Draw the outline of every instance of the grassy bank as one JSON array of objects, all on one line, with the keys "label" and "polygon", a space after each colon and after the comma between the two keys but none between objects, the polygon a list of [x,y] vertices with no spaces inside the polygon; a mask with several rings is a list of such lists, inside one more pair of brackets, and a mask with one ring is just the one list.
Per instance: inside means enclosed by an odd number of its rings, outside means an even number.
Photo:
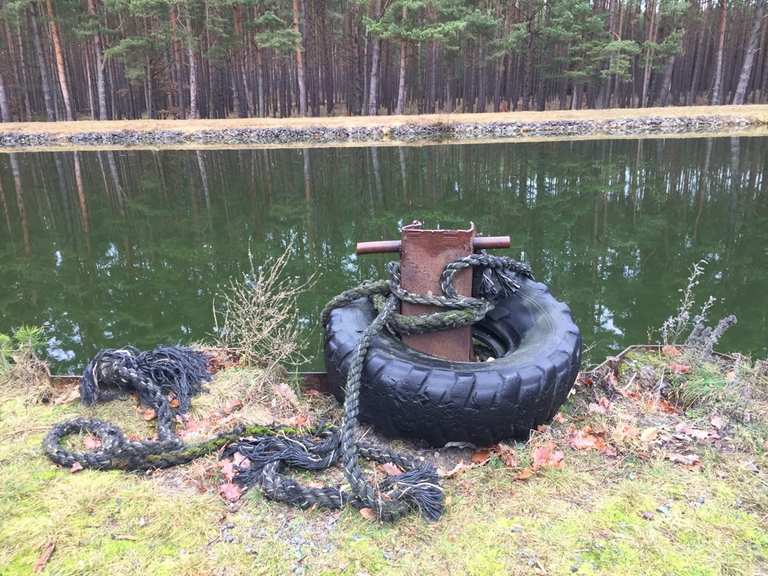
[{"label": "grassy bank", "polygon": [[397,145],[419,143],[437,140],[462,141],[506,140],[511,141],[557,138],[586,138],[656,136],[712,135],[734,132],[747,135],[768,133],[768,105],[711,106],[628,109],[428,115],[410,116],[372,116],[305,118],[264,118],[196,120],[145,120],[12,123],[0,124],[0,149],[9,150],[82,149],[122,147],[126,146],[150,148],[165,147],[173,148],[243,146],[310,146],[386,144]]},{"label": "grassy bank", "polygon": [[[42,454],[39,445],[47,429],[59,420],[79,414],[94,415],[121,423],[130,435],[150,436],[153,427],[131,399],[83,409],[72,396],[54,396],[48,404],[26,402],[19,383],[4,386],[0,409],[0,574],[29,574],[36,566],[42,574],[478,574],[758,574],[768,569],[768,369],[741,357],[697,360],[678,347],[636,351],[621,361],[580,378],[570,399],[550,427],[538,431],[529,442],[498,446],[487,452],[452,448],[452,470],[443,469],[448,513],[435,525],[413,517],[394,525],[375,524],[350,507],[340,512],[318,510],[300,511],[267,501],[254,489],[232,503],[218,496],[226,472],[213,457],[179,468],[142,475],[121,472],[73,471],[54,467]],[[217,374],[209,394],[195,400],[194,418],[202,422],[218,414],[238,382],[259,379],[252,371],[235,368]],[[293,413],[338,417],[334,404],[315,396],[295,398],[283,387],[264,394],[284,401],[277,414],[250,409],[248,419],[286,419]],[[328,482],[328,476],[304,476],[304,482]]]}]

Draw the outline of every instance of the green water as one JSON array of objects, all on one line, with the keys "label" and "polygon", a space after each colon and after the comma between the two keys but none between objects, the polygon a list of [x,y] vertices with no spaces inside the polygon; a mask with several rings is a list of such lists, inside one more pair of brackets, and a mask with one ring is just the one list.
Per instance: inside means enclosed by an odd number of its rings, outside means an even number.
[{"label": "green water", "polygon": [[133,344],[141,347],[211,338],[212,302],[219,286],[245,266],[249,243],[256,259],[291,250],[291,274],[320,273],[320,283],[301,301],[301,321],[312,334],[307,351],[314,367],[322,366],[316,322],[321,305],[334,294],[367,278],[380,276],[387,256],[354,256],[355,241],[396,238],[398,226],[418,218],[433,226],[460,227],[472,220],[484,234],[511,234],[513,248],[504,252],[530,262],[537,276],[572,307],[593,361],[630,343],[646,342],[650,328],[658,327],[673,311],[692,263],[705,256],[710,262],[696,292],[700,300],[717,297],[712,316],[734,312],[740,321],[722,342],[722,348],[764,355],[768,352],[766,298],[768,284],[768,138],[631,140],[322,149],[80,152],[0,154],[0,333],[22,324],[46,326],[49,356],[60,371],[77,371],[99,347]]}]

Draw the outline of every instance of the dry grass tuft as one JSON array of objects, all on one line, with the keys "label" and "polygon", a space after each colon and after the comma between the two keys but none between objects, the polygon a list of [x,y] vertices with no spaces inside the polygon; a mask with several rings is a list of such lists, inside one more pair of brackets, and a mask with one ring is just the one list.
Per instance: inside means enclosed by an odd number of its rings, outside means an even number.
[{"label": "dry grass tuft", "polygon": [[22,326],[10,336],[0,333],[0,395],[11,397],[22,397],[28,405],[52,400],[54,392],[51,382],[51,375],[47,364],[39,358],[37,352],[42,343],[43,333],[40,328]]}]

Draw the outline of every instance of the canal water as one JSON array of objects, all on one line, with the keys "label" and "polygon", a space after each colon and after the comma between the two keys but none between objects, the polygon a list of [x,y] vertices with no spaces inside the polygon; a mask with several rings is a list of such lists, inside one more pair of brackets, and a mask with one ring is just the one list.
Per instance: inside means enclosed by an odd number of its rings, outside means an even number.
[{"label": "canal water", "polygon": [[527,261],[558,297],[568,302],[583,333],[588,358],[594,361],[631,343],[645,342],[674,310],[691,265],[704,257],[709,263],[695,293],[702,303],[710,295],[717,298],[712,317],[734,312],[740,321],[722,342],[722,348],[766,356],[768,346],[768,138],[728,137],[713,139],[654,139],[354,148],[0,153],[0,333],[23,324],[45,326],[49,356],[58,372],[77,372],[100,347],[200,341],[212,338],[212,303],[219,287],[246,268],[249,247],[257,261],[290,250],[289,273],[304,276],[319,274],[317,287],[301,299],[301,322],[309,333],[310,367],[322,367],[318,313],[329,297],[367,278],[381,277],[387,255],[355,257],[355,241],[398,238],[398,227],[418,217],[429,226],[464,227],[472,220],[483,234],[512,236],[512,248],[501,252]]}]

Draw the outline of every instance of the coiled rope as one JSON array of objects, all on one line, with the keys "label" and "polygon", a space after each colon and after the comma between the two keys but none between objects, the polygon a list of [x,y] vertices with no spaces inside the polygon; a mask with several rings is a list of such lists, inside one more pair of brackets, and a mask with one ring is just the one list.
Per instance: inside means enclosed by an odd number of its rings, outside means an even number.
[{"label": "coiled rope", "polygon": [[[102,350],[88,365],[80,382],[81,401],[87,405],[109,398],[105,386],[138,393],[142,404],[156,411],[157,439],[130,441],[117,426],[101,420],[79,418],[56,424],[43,441],[43,450],[54,463],[69,467],[78,464],[84,468],[142,470],[180,465],[223,448],[223,457],[238,453],[248,459],[248,465],[236,465],[234,481],[243,486],[259,486],[268,498],[302,507],[340,508],[346,504],[372,509],[381,521],[394,521],[415,510],[434,521],[442,514],[444,503],[436,469],[432,464],[370,444],[359,439],[359,400],[365,359],[373,338],[386,328],[397,335],[418,334],[464,326],[481,320],[493,307],[496,300],[516,291],[515,274],[533,278],[529,267],[510,258],[479,253],[451,262],[444,268],[440,281],[442,295],[412,294],[400,286],[399,263],[388,263],[389,280],[364,283],[333,298],[320,313],[324,327],[333,310],[365,297],[374,299],[379,313],[362,336],[348,370],[342,426],[321,425],[309,431],[277,426],[243,425],[198,443],[185,443],[174,433],[174,415],[188,411],[191,397],[199,393],[203,382],[210,380],[205,353],[181,347],[163,347],[144,353],[132,348]],[[281,472],[283,465],[308,470],[324,470],[340,461],[350,490],[339,487],[307,488]],[[459,295],[452,284],[457,271],[475,267],[482,269],[477,297]],[[375,484],[366,475],[359,463],[360,458],[395,465],[404,471]],[[62,445],[65,436],[85,431],[100,438],[100,448],[90,451],[69,450]],[[405,317],[397,312],[400,301],[435,306],[442,311]],[[179,402],[177,409],[172,407],[167,395],[172,394]]]}]

